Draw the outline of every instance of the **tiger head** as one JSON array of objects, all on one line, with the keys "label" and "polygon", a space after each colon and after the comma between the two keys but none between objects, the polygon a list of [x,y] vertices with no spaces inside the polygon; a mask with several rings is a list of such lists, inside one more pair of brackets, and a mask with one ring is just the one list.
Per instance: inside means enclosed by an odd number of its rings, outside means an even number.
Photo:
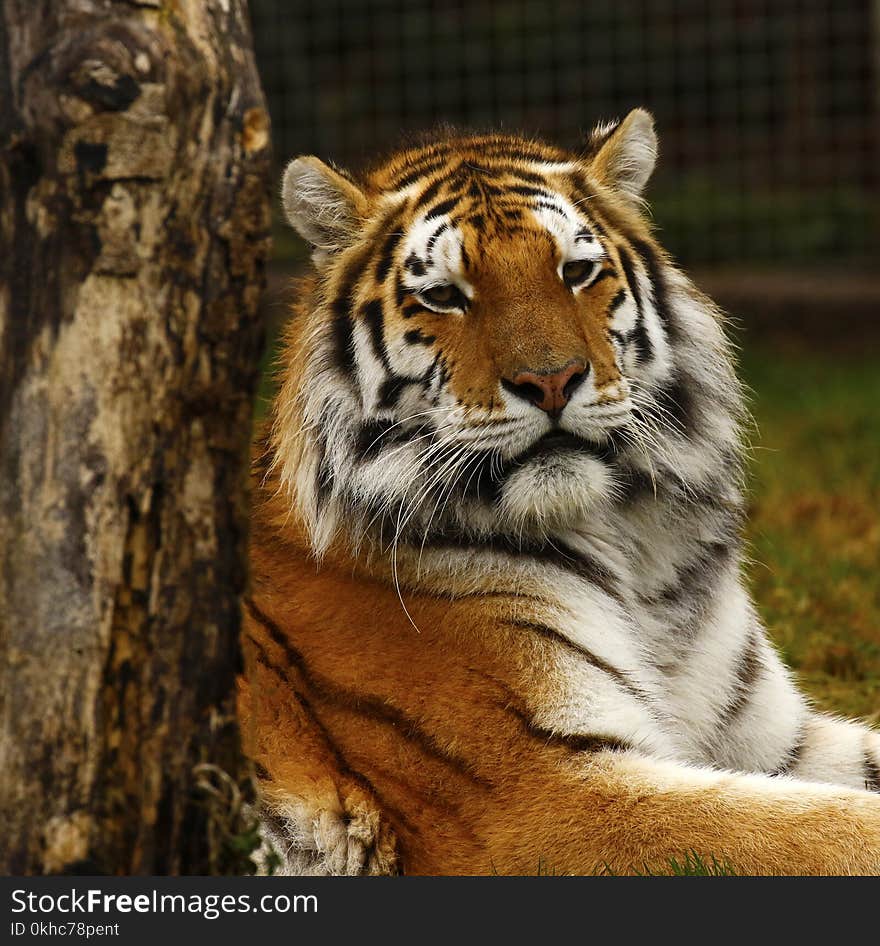
[{"label": "tiger head", "polygon": [[[672,433],[682,422],[673,392],[688,369],[673,356],[674,337],[688,334],[674,316],[677,274],[653,239],[640,196],[656,162],[657,142],[650,114],[636,109],[620,123],[597,127],[581,154],[507,135],[450,136],[403,150],[357,178],[308,156],[291,161],[284,175],[282,197],[288,221],[312,245],[315,271],[289,329],[284,381],[275,407],[274,461],[319,550],[343,527],[356,531],[390,528],[395,537],[451,528],[519,536],[573,527],[622,498],[637,473],[664,469],[661,431]],[[709,316],[703,328],[718,355],[723,344]]]}]

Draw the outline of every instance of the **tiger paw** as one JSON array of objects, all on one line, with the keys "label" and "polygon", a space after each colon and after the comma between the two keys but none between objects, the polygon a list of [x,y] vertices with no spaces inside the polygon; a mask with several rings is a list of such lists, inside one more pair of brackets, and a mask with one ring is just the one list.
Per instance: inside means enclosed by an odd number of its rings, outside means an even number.
[{"label": "tiger paw", "polygon": [[395,874],[400,872],[394,832],[377,811],[360,800],[348,798],[339,806],[319,808],[300,803],[268,804],[263,806],[261,829],[263,844],[259,857],[261,872],[285,875],[325,875],[346,876]]}]

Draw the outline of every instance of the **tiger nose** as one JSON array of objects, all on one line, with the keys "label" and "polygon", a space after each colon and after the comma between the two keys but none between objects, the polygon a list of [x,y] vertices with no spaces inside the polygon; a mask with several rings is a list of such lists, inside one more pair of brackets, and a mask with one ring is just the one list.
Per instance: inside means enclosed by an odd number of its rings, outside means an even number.
[{"label": "tiger nose", "polygon": [[560,370],[550,373],[541,373],[529,371],[520,371],[509,380],[504,379],[504,387],[517,396],[533,404],[553,417],[558,417],[577,388],[587,376],[588,366],[583,360],[577,359],[570,362]]}]

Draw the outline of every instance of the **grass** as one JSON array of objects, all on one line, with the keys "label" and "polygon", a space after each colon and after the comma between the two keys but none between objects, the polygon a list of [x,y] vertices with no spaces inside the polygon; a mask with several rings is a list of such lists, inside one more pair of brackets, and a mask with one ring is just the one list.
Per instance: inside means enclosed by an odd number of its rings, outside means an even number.
[{"label": "grass", "polygon": [[[736,876],[738,871],[725,859],[720,860],[712,855],[707,859],[702,857],[695,851],[687,851],[680,858],[672,857],[658,868],[647,864],[643,865],[641,870],[636,869],[626,872],[625,876]],[[548,877],[571,876],[554,868],[551,862],[543,858],[539,858],[536,871],[533,876]],[[595,876],[620,876],[619,872],[606,863],[605,866],[595,872]],[[499,876],[498,872],[492,864],[492,875]]]},{"label": "grass", "polygon": [[743,375],[754,391],[752,406],[757,424],[752,472],[752,501],[749,531],[753,561],[750,571],[751,587],[775,643],[808,692],[825,710],[880,721],[880,385],[880,362],[858,353],[823,353],[817,345],[810,352],[778,345],[748,350],[743,360]]}]

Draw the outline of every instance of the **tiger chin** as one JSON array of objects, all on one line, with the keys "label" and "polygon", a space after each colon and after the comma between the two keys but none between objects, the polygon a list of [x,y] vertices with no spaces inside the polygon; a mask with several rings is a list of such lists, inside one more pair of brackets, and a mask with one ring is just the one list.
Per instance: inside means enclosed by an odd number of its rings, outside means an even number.
[{"label": "tiger chin", "polygon": [[305,156],[287,166],[281,195],[289,223],[313,246],[313,273],[299,283],[281,358],[281,386],[255,463],[251,593],[246,601],[239,707],[244,742],[258,776],[264,834],[286,873],[531,874],[543,864],[566,874],[659,870],[691,853],[751,875],[880,873],[880,737],[868,727],[814,711],[769,643],[741,578],[744,404],[720,313],[671,262],[650,229],[642,194],[656,161],[657,143],[651,115],[636,109],[621,122],[600,126],[577,153],[512,135],[446,135],[403,148],[357,177]]}]

